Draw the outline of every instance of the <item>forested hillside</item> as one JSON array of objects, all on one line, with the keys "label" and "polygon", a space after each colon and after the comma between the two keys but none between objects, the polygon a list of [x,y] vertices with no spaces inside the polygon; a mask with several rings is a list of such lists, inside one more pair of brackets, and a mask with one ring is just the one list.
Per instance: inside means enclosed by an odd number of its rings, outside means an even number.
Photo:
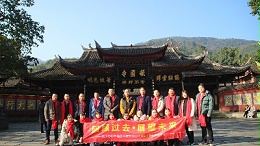
[{"label": "forested hillside", "polygon": [[257,41],[248,40],[240,39],[232,39],[234,38],[228,39],[221,39],[210,37],[166,37],[168,38],[154,39],[149,41],[142,44],[155,45],[162,45],[168,42],[172,42],[173,44],[180,45],[180,48],[184,50],[192,48],[197,48],[195,47],[199,44],[204,46],[210,51],[212,51],[220,49],[224,47],[234,47],[252,44],[255,43],[257,43]]},{"label": "forested hillside", "polygon": [[51,59],[43,63],[41,63],[36,66],[32,68],[32,72],[35,72],[43,70],[50,68],[55,64],[58,59],[56,57],[55,59]]},{"label": "forested hillside", "polygon": [[188,55],[197,55],[199,54],[205,49],[209,51],[209,57],[210,57],[212,61],[225,65],[230,65],[239,66],[243,65],[248,62],[249,58],[250,60],[249,64],[250,63],[254,63],[255,61],[259,61],[259,44],[257,41],[238,39],[220,39],[209,37],[167,37],[169,38],[154,39],[144,43],[140,43],[140,44],[144,44],[158,46],[168,43],[172,44],[185,54]]}]

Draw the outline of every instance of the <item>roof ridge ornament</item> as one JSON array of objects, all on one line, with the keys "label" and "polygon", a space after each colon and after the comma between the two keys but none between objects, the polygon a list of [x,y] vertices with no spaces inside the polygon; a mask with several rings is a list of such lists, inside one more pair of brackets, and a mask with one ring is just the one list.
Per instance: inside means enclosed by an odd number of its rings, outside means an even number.
[{"label": "roof ridge ornament", "polygon": [[83,46],[82,44],[81,46],[84,51],[93,50],[95,49],[91,46],[91,43],[89,43],[89,47],[88,48]]},{"label": "roof ridge ornament", "polygon": [[112,47],[116,47],[117,45],[111,42]]},{"label": "roof ridge ornament", "polygon": [[180,59],[183,59],[183,55],[179,54],[175,47],[171,47],[176,56]]},{"label": "roof ridge ornament", "polygon": [[101,45],[98,45],[100,44],[96,42],[98,41],[94,40],[95,42],[96,48],[102,48]]}]

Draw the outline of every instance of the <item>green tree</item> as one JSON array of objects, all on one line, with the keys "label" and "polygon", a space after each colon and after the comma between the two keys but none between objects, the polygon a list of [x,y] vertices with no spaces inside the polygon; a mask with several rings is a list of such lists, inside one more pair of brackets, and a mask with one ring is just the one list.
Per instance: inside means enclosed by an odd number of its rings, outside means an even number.
[{"label": "green tree", "polygon": [[224,65],[230,65],[239,66],[241,62],[240,60],[241,56],[239,56],[239,52],[238,48],[225,47],[215,52],[211,55],[211,59],[216,62]]},{"label": "green tree", "polygon": [[258,15],[258,21],[259,19],[259,0],[251,0],[248,2],[248,6],[251,7],[252,10],[250,14],[254,15],[252,16]]},{"label": "green tree", "polygon": [[27,73],[23,70],[26,70],[28,65],[34,65],[38,63],[37,59],[30,56],[32,47],[37,47],[39,42],[43,44],[43,35],[45,27],[40,25],[39,22],[33,21],[30,15],[25,11],[24,7],[32,7],[34,4],[34,0],[0,0],[0,44],[0,52],[1,65],[0,76],[2,83],[6,80],[11,77],[21,77]]},{"label": "green tree", "polygon": [[259,54],[259,50],[257,50],[257,51],[251,58],[250,62],[251,64],[255,63],[255,61],[259,62],[260,58]]}]

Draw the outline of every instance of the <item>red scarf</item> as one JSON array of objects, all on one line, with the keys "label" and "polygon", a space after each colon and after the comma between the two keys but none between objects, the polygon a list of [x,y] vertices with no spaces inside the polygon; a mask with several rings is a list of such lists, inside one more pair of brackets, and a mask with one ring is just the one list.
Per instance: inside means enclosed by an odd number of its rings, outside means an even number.
[{"label": "red scarf", "polygon": [[139,103],[139,107],[137,108],[142,109],[143,100],[144,96],[140,95]]},{"label": "red scarf", "polygon": [[150,120],[154,120],[159,119],[161,118],[157,115],[156,117],[150,116],[148,119]]},{"label": "red scarf", "polygon": [[165,116],[165,119],[169,119],[174,117],[171,115],[167,116]]},{"label": "red scarf", "polygon": [[55,112],[54,115],[54,119],[52,121],[52,129],[57,129],[58,127],[57,117],[58,111],[58,101],[57,100],[55,101],[52,100],[52,103],[54,107]]},{"label": "red scarf", "polygon": [[74,136],[74,127],[73,129],[74,124],[74,120],[70,121],[67,121],[67,126],[66,133],[71,135],[70,136],[73,140]]},{"label": "red scarf", "polygon": [[108,119],[111,120],[116,121],[117,119],[115,117],[112,119]]},{"label": "red scarf", "polygon": [[91,119],[90,119],[86,117],[87,118],[81,119],[80,118],[80,123],[83,124],[84,123],[91,122]]},{"label": "red scarf", "polygon": [[157,110],[158,106],[158,103],[159,97],[154,97],[152,103],[152,108]]},{"label": "red scarf", "polygon": [[114,94],[113,96],[107,95],[110,97],[111,101],[111,108],[114,106],[115,98]]},{"label": "red scarf", "polygon": [[[64,120],[65,119],[66,119],[65,111],[66,101],[64,100],[61,105],[61,122],[60,120],[61,124],[61,126]],[[69,105],[69,114],[73,115],[71,116],[74,117],[73,114],[74,113],[73,110],[73,105],[71,101],[69,100],[68,99]]]},{"label": "red scarf", "polygon": [[198,97],[197,108],[198,106],[197,111],[197,112],[199,115],[199,122],[201,126],[202,127],[206,127],[206,119],[205,115],[204,115],[200,113],[201,109],[201,106],[202,100],[205,95],[205,93],[199,93]]},{"label": "red scarf", "polygon": [[85,101],[80,101],[82,102],[78,101],[78,105],[79,107],[81,102],[82,107],[82,111],[84,114],[85,110]]},{"label": "red scarf", "polygon": [[166,98],[166,108],[170,109],[172,116],[175,116],[174,107],[174,103],[176,95],[175,93],[172,98],[169,94]]},{"label": "red scarf", "polygon": [[[189,98],[187,99],[186,110],[186,119],[187,117],[186,122],[187,125],[192,125],[192,118],[190,116],[191,111],[192,107],[191,99]],[[183,117],[184,114],[183,113],[184,110],[183,109],[184,102],[182,101],[181,101],[179,109],[179,116],[182,117]]]},{"label": "red scarf", "polygon": [[101,118],[98,118],[94,117],[94,121],[98,122],[102,122],[103,120],[102,116]]},{"label": "red scarf", "polygon": [[96,99],[94,97],[94,108],[97,109],[98,108],[98,104],[100,100],[98,99],[100,98]]}]

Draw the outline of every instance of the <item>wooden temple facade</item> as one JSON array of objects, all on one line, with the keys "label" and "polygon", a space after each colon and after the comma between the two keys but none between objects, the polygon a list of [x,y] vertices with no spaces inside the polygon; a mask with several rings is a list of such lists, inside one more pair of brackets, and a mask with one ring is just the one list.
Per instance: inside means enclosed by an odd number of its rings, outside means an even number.
[{"label": "wooden temple facade", "polygon": [[[41,89],[44,93],[37,94],[25,93],[17,94],[4,92],[0,94],[0,108],[3,109],[8,116],[37,115],[37,106],[40,100],[48,100],[52,93],[57,93],[61,102],[65,93],[70,94],[72,101],[77,100],[79,93],[84,93],[87,101],[92,98],[94,92],[98,92],[103,97],[106,95],[109,88],[114,88],[117,95],[122,98],[124,88],[130,88],[132,96],[137,96],[139,93],[138,88],[145,87],[148,96],[152,96],[152,91],[156,89],[164,96],[166,96],[169,88],[173,87],[179,96],[183,89],[187,90],[191,97],[195,97],[198,91],[197,86],[202,82],[211,93],[214,97],[215,103],[215,109],[219,109],[223,111],[243,111],[246,104],[253,103],[259,110],[259,67],[256,69],[248,65],[241,67],[224,66],[211,62],[205,50],[201,55],[195,56],[186,56],[172,46],[167,45],[157,46],[148,46],[144,45],[134,46],[118,46],[112,43],[112,47],[108,48],[102,48],[96,41],[96,48],[83,48],[83,55],[78,59],[63,59],[60,57],[58,61],[54,64],[52,68],[30,74],[24,81],[37,90]],[[242,80],[246,80],[245,73],[248,75],[253,75],[255,83],[242,85],[237,85]],[[250,74],[246,73],[250,70]]]},{"label": "wooden temple facade", "polygon": [[197,92],[197,87],[199,83],[204,83],[207,89],[214,95],[215,101],[215,109],[219,109],[219,102],[218,93],[219,85],[223,85],[232,84],[235,77],[242,76],[251,66],[236,67],[224,66],[211,62],[207,56],[207,52],[205,50],[201,55],[195,56],[186,56],[172,46],[167,45],[157,46],[158,47],[144,45],[134,46],[118,46],[112,43],[112,47],[108,48],[102,48],[96,41],[96,48],[83,48],[83,55],[78,59],[70,60],[59,58],[59,60],[52,68],[32,74],[25,81],[34,84],[42,88],[48,88],[52,94],[54,92],[59,94],[59,100],[62,100],[65,93],[70,93],[72,100],[76,100],[79,93],[85,93],[87,101],[88,100],[93,97],[93,92],[98,92],[103,97],[106,95],[109,88],[114,88],[117,95],[121,97],[125,88],[130,88],[132,92],[131,95],[138,95],[138,88],[143,87],[147,90],[147,95],[152,96],[152,91],[156,89],[160,91],[161,95],[166,96],[169,88],[173,86],[178,96],[183,89],[187,90],[191,97],[195,96]]}]

